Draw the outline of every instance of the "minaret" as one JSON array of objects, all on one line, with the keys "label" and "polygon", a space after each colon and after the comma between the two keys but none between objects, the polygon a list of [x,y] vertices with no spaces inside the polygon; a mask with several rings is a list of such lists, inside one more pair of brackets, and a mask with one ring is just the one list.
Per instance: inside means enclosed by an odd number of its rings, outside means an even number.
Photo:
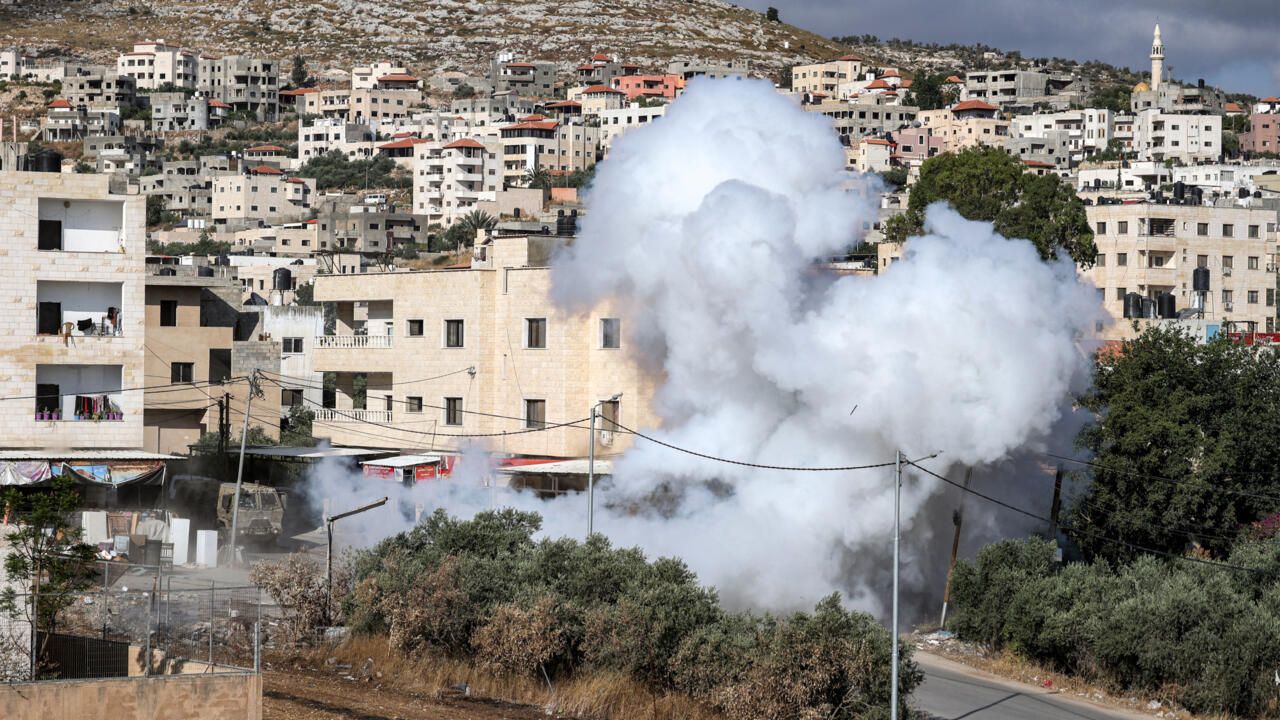
[{"label": "minaret", "polygon": [[1154,31],[1153,43],[1150,57],[1151,61],[1151,76],[1150,87],[1152,91],[1157,91],[1161,83],[1163,70],[1164,56],[1164,49],[1161,38],[1160,28],[1157,22]]}]

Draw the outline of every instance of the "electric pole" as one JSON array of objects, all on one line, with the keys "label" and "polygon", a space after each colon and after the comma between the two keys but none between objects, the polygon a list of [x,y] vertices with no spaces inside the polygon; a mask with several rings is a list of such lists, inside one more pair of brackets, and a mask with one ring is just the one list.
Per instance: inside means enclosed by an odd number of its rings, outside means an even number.
[{"label": "electric pole", "polygon": [[244,458],[248,427],[252,401],[256,397],[264,397],[259,382],[259,370],[255,368],[247,380],[249,384],[246,401],[236,482],[236,488],[233,503],[229,550],[230,564],[236,564],[236,546],[238,531],[238,512],[241,498],[243,475]]},{"label": "electric pole", "polygon": [[950,589],[954,568],[956,563],[963,519],[963,511],[965,498],[968,492],[972,473],[971,467],[966,470],[963,487],[963,492],[961,496],[959,506],[953,514],[954,533],[949,564],[946,577],[942,610],[939,629],[944,629],[948,610]]},{"label": "electric pole", "polygon": [[1058,464],[1055,474],[1054,487],[1050,516],[1049,535],[1050,540],[1056,543],[1059,516],[1060,512],[1063,472],[1062,465]]},{"label": "electric pole", "polygon": [[899,449],[895,454],[894,482],[895,486],[894,506],[892,605],[891,658],[891,720],[898,720],[899,694],[899,565],[900,543],[900,502],[902,453]]}]

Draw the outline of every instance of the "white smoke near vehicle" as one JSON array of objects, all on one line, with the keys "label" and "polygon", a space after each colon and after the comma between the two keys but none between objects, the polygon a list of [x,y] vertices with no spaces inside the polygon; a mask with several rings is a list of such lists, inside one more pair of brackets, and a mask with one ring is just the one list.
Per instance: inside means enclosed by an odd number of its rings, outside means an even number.
[{"label": "white smoke near vehicle", "polygon": [[[943,206],[929,209],[925,236],[910,240],[906,256],[876,277],[836,277],[818,263],[855,245],[877,218],[878,182],[846,172],[843,150],[826,117],[804,111],[761,80],[696,80],[660,121],[619,138],[595,175],[577,241],[553,265],[554,296],[565,308],[583,310],[607,297],[622,309],[625,348],[663,380],[653,403],[661,428],[635,428],[667,442],[711,455],[764,465],[820,467],[891,463],[898,448],[910,459],[942,453],[926,465],[940,472],[983,465],[977,485],[1004,497],[1023,497],[1028,460],[1017,453],[1049,443],[1069,412],[1070,395],[1087,383],[1088,357],[1079,347],[1102,315],[1095,288],[1079,280],[1070,261],[1043,262],[1030,242],[1003,239],[987,224],[967,221]],[[836,590],[856,607],[883,615],[893,513],[892,468],[830,472],[772,470],[712,461],[639,440],[614,465],[614,476],[597,491],[596,528],[621,545],[681,558],[732,605],[777,609],[803,607]],[[903,485],[904,582],[908,591],[940,593],[939,562],[945,567],[955,495],[935,480],[918,476]],[[425,504],[465,516],[497,503],[542,513],[547,536],[581,536],[585,528],[585,497],[576,494],[544,502],[524,493],[493,494],[473,483],[435,483],[418,490]],[[970,500],[973,536],[989,537],[1009,527],[1004,516],[978,514]],[[1044,512],[1049,490],[1031,508]]]}]

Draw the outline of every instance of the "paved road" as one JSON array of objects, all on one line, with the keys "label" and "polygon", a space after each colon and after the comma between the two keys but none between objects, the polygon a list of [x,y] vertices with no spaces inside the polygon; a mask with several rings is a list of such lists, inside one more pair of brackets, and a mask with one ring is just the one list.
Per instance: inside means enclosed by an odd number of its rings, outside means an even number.
[{"label": "paved road", "polygon": [[912,696],[912,704],[937,720],[1148,720],[1153,716],[1105,708],[1070,697],[1054,694],[1045,689],[1005,680],[934,655],[918,652],[913,656],[925,674],[925,681]]}]

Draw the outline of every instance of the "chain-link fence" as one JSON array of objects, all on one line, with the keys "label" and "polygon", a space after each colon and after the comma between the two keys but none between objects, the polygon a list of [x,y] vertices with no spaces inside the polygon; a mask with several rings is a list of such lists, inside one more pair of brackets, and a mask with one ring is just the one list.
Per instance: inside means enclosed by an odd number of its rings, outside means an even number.
[{"label": "chain-link fence", "polygon": [[191,578],[156,575],[134,576],[138,579],[104,580],[104,589],[69,594],[41,593],[17,594],[11,612],[0,612],[0,681],[56,680],[76,678],[121,677],[259,670],[265,595],[254,586],[221,587],[211,583],[199,588]]}]

